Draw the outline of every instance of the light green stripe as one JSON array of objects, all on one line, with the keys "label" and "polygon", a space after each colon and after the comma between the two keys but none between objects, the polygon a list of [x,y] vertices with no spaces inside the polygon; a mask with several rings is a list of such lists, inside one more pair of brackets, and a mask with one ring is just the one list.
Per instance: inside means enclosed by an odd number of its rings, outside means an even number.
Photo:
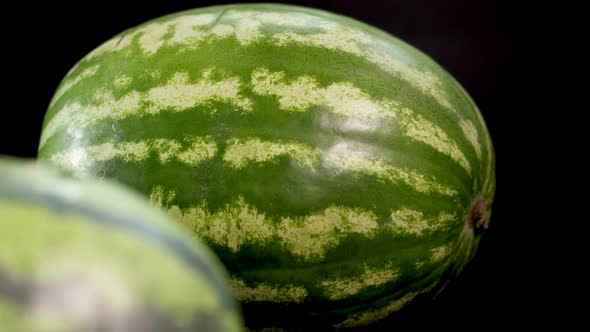
[{"label": "light green stripe", "polygon": [[391,301],[383,307],[375,309],[370,309],[349,315],[347,319],[333,326],[337,328],[351,328],[365,326],[369,324],[382,319],[403,308],[417,296],[421,294],[427,293],[439,285],[440,281],[436,280],[430,285],[419,291],[409,292],[397,299]]},{"label": "light green stripe", "polygon": [[459,123],[462,129],[465,136],[472,145],[474,149],[479,160],[481,160],[482,155],[481,146],[479,140],[479,136],[474,124],[470,121],[466,119],[462,119]]},{"label": "light green stripe", "polygon": [[54,95],[49,106],[51,108],[55,102],[57,102],[64,94],[81,81],[94,75],[95,75],[100,67],[100,65],[94,65],[87,68],[75,77],[64,80]]},{"label": "light green stripe", "polygon": [[248,286],[243,280],[237,279],[232,279],[231,284],[234,294],[239,301],[244,302],[264,302],[287,303],[300,303],[304,301],[308,295],[307,289],[301,286],[288,285],[282,286],[274,286],[264,283],[259,283],[255,286]]},{"label": "light green stripe", "polygon": [[341,240],[352,234],[362,234],[370,239],[378,227],[377,218],[373,213],[352,208],[335,206],[330,207],[322,211],[305,216],[292,218],[284,217],[279,221],[275,221],[259,212],[241,197],[237,200],[228,204],[222,209],[214,213],[209,212],[204,202],[198,207],[182,209],[170,204],[174,197],[174,192],[158,186],[153,188],[150,197],[151,203],[157,207],[166,206],[170,215],[185,225],[193,232],[203,238],[236,252],[244,245],[261,245],[274,239],[278,238],[283,247],[292,254],[308,261],[316,261],[321,260],[329,249],[337,246]]},{"label": "light green stripe", "polygon": [[390,227],[392,232],[397,235],[408,235],[422,237],[430,234],[433,232],[442,230],[450,226],[449,223],[457,219],[453,214],[445,212],[440,212],[438,216],[432,217],[428,217],[424,216],[423,212],[407,208],[406,206],[399,209],[392,211],[390,216],[391,220]]},{"label": "light green stripe", "polygon": [[[353,276],[349,276],[337,278],[320,278],[316,286],[320,288],[326,297],[331,300],[340,300],[348,298],[358,294],[371,288],[380,286],[398,279],[400,275],[400,269],[390,262],[378,267],[373,267],[363,263],[362,268]],[[301,303],[308,297],[308,291],[304,286],[288,285],[273,286],[265,283],[258,283],[254,286],[249,286],[242,280],[234,278],[231,283],[235,295],[241,302],[251,302],[255,301],[260,302],[287,303]]]},{"label": "light green stripe", "polygon": [[341,300],[355,295],[369,288],[379,286],[395,280],[400,276],[400,269],[391,263],[387,263],[383,266],[378,268],[367,266],[369,265],[363,264],[363,271],[355,276],[349,277],[334,278],[323,280],[320,284],[328,298],[332,300]]},{"label": "light green stripe", "polygon": [[486,167],[486,175],[483,186],[483,192],[486,194],[490,194],[493,189],[494,185],[494,181],[492,172],[494,171],[493,167],[494,163],[493,146],[490,137],[487,133],[485,134],[487,143],[487,151],[488,153]]},{"label": "light green stripe", "polygon": [[121,74],[121,75],[116,76],[113,81],[113,86],[115,86],[117,88],[121,89],[125,88],[129,86],[133,80],[131,77],[125,74]]},{"label": "light green stripe", "polygon": [[241,82],[239,78],[234,76],[220,81],[214,81],[210,78],[216,69],[210,68],[203,72],[201,80],[192,85],[189,81],[189,74],[185,72],[177,72],[168,83],[160,87],[156,87],[149,90],[145,96],[150,104],[149,109],[149,113],[157,113],[168,108],[172,108],[177,111],[182,111],[199,105],[204,102],[213,100],[226,102],[243,110],[252,111],[252,101],[247,98],[240,95]]},{"label": "light green stripe", "polygon": [[173,161],[180,162],[191,166],[195,166],[205,160],[213,158],[217,152],[217,146],[211,137],[206,136],[204,137],[186,137],[181,141],[170,139],[149,139],[133,142],[108,142],[98,145],[83,147],[83,146],[71,148],[66,151],[59,152],[51,156],[51,161],[62,168],[72,170],[83,170],[88,168],[93,164],[97,162],[104,162],[116,159],[120,159],[127,162],[136,162],[144,160],[154,153],[162,163],[167,163]]},{"label": "light green stripe", "polygon": [[234,139],[228,140],[228,146],[225,151],[223,159],[227,163],[232,167],[239,169],[244,167],[253,162],[259,163],[266,162],[270,162],[278,156],[287,155],[298,162],[299,166],[304,167],[316,168],[318,165],[318,151],[304,144],[293,142],[273,142],[263,141],[257,138],[242,140]]},{"label": "light green stripe", "polygon": [[[367,60],[391,75],[399,77],[426,94],[431,96],[449,110],[453,110],[440,80],[434,72],[418,70],[410,61],[411,57],[407,50],[391,45],[390,40],[374,36],[359,28],[347,26],[311,13],[246,10],[235,10],[229,9],[214,26],[209,25],[217,18],[214,14],[185,15],[147,24],[124,36],[115,38],[91,53],[88,58],[93,58],[109,52],[121,51],[131,45],[136,36],[140,46],[146,55],[153,55],[164,47],[182,46],[187,48],[196,49],[202,43],[217,39],[234,38],[244,46],[256,42],[269,40],[276,45],[282,47],[297,45],[344,52]],[[296,30],[305,30],[316,27],[320,32],[310,33],[301,33]],[[273,27],[281,27],[282,32],[272,33]]]},{"label": "light green stripe", "polygon": [[[478,126],[474,126],[476,130],[476,135],[480,144],[480,150],[484,147],[487,151],[487,158],[486,162],[485,178],[481,189],[483,194],[490,194],[494,184],[492,172],[493,172],[494,157],[493,152],[493,144],[490,136],[487,130],[487,127],[483,117],[476,104],[462,86],[457,83],[456,86],[462,93],[464,98],[466,99],[473,109],[476,117]],[[479,141],[483,138],[483,142]],[[482,147],[482,143],[484,143]]]},{"label": "light green stripe", "polygon": [[431,250],[432,254],[430,261],[438,264],[446,258],[450,256],[451,252],[451,246],[449,245],[442,245]]},{"label": "light green stripe", "polygon": [[[367,175],[376,177],[380,181],[396,184],[404,183],[419,192],[428,193],[438,193],[443,195],[452,196],[457,194],[456,190],[445,185],[438,183],[435,178],[428,177],[412,169],[395,167],[369,153],[365,147],[355,142],[338,142],[326,150],[317,149],[298,142],[272,142],[264,141],[258,138],[240,139],[229,139],[223,158],[229,167],[240,169],[252,163],[271,163],[281,156],[287,156],[297,162],[300,167],[306,167],[315,172],[324,167],[334,172],[350,173],[358,175]],[[212,159],[217,152],[217,147],[210,137],[187,137],[183,142],[167,139],[149,139],[133,142],[104,143],[100,145],[71,147],[70,149],[54,154],[51,158],[52,162],[66,169],[84,171],[96,162],[104,162],[114,159],[119,159],[129,162],[135,162],[144,160],[152,154],[156,154],[161,162],[165,163],[174,160],[194,167],[204,160]]]},{"label": "light green stripe", "polygon": [[453,196],[457,194],[456,190],[439,183],[433,178],[428,178],[424,175],[414,170],[406,168],[398,168],[388,164],[372,155],[361,145],[357,143],[344,141],[335,144],[322,155],[323,161],[332,170],[370,175],[377,177],[380,181],[394,183],[404,183],[419,192],[429,193],[434,192],[449,196]]},{"label": "light green stripe", "polygon": [[[88,105],[83,105],[77,102],[71,102],[62,107],[44,128],[40,141],[40,148],[63,127],[74,128],[81,130],[99,121],[107,119],[118,120],[133,116],[153,115],[162,112],[183,112],[212,101],[224,102],[234,106],[239,110],[246,111],[252,111],[252,101],[240,94],[241,86],[240,79],[236,76],[218,80],[211,79],[213,72],[219,73],[215,69],[210,68],[203,71],[201,78],[195,83],[190,83],[188,72],[178,72],[164,85],[152,88],[145,92],[132,91],[119,99],[115,99],[112,92],[107,90],[100,90],[95,93],[94,99],[96,103]],[[76,132],[69,132],[70,135],[75,136]]]},{"label": "light green stripe", "polygon": [[388,316],[392,313],[398,311],[415,298],[420,292],[411,292],[398,299],[392,301],[388,304],[382,308],[376,309],[372,309],[356,314],[351,315],[345,320],[335,325],[336,328],[351,328],[355,327],[364,326],[376,321],[380,320]]},{"label": "light green stripe", "polygon": [[380,226],[377,216],[372,212],[361,209],[342,206],[332,206],[320,211],[297,217],[283,217],[279,220],[274,220],[247,203],[243,197],[226,204],[224,208],[212,213],[203,201],[199,206],[182,209],[172,203],[175,198],[175,191],[157,185],[151,191],[150,200],[153,205],[159,208],[165,207],[170,215],[198,236],[237,253],[245,245],[265,246],[264,244],[277,239],[284,249],[293,255],[312,262],[319,261],[324,258],[328,250],[337,247],[348,235],[357,234],[370,239],[383,229],[391,230],[394,234],[407,235],[423,235],[442,229],[455,217],[448,213],[441,213],[435,217],[428,217],[417,211],[406,209],[392,211],[391,220]]},{"label": "light green stripe", "polygon": [[333,83],[325,88],[321,87],[317,80],[310,76],[301,76],[289,82],[285,78],[285,73],[281,71],[273,72],[265,68],[258,68],[251,73],[251,81],[253,90],[256,94],[264,96],[277,96],[280,110],[300,112],[308,111],[311,106],[326,106],[333,113],[366,121],[387,118],[395,118],[395,113],[386,102],[372,100],[370,95],[362,91],[349,82]]},{"label": "light green stripe", "polygon": [[472,169],[470,164],[456,142],[445,133],[442,129],[431,122],[425,119],[419,114],[415,114],[409,109],[400,106],[400,112],[404,114],[404,116],[400,116],[400,123],[402,126],[406,135],[416,140],[426,144],[438,151],[449,156],[462,167],[465,169],[468,174],[471,174]]},{"label": "light green stripe", "polygon": [[270,162],[279,156],[287,156],[297,161],[300,166],[308,167],[313,171],[317,171],[317,166],[324,167],[332,171],[373,176],[384,182],[397,184],[404,183],[419,192],[429,193],[433,192],[449,196],[453,196],[457,194],[456,190],[439,183],[434,178],[429,178],[415,170],[404,168],[399,168],[391,165],[368,152],[369,150],[359,143],[343,141],[337,143],[325,150],[318,149],[296,142],[268,142],[255,138],[243,140],[231,140],[223,159],[232,167],[241,168],[252,162]]}]

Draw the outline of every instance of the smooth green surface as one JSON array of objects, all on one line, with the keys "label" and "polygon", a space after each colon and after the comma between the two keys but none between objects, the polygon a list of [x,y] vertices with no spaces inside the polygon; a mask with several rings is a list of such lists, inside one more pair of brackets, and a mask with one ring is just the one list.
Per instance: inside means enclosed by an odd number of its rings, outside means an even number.
[{"label": "smooth green surface", "polygon": [[50,161],[79,177],[94,175],[114,178],[146,194],[156,206],[162,207],[211,245],[231,272],[236,293],[243,302],[251,326],[296,325],[308,320],[340,326],[363,325],[399,309],[412,298],[444,283],[471,259],[479,241],[467,219],[474,200],[484,199],[487,209],[485,224],[489,221],[495,186],[493,146],[482,118],[472,100],[448,73],[422,53],[384,32],[354,20],[321,11],[281,5],[234,5],[204,8],[167,16],[126,31],[83,58],[67,75],[47,111],[39,152],[40,159]]},{"label": "smooth green surface", "polygon": [[0,324],[9,331],[88,331],[100,327],[102,331],[115,331],[137,329],[144,331],[241,331],[239,314],[227,287],[222,267],[205,247],[187,239],[166,217],[134,194],[115,185],[96,181],[79,182],[64,178],[45,168],[28,162],[2,159],[0,163],[0,282]]}]

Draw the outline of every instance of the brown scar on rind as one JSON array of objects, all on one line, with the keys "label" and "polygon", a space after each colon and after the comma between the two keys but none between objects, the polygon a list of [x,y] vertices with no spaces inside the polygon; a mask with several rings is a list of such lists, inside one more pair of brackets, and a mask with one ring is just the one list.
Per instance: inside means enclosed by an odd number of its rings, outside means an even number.
[{"label": "brown scar on rind", "polygon": [[469,213],[468,220],[468,224],[477,232],[479,232],[488,229],[487,206],[485,201],[483,198],[479,198],[472,204]]}]

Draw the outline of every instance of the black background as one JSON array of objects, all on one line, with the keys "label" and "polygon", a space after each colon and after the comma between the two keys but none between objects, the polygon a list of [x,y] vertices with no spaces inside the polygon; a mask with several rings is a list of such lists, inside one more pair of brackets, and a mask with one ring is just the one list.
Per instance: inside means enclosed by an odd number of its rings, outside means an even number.
[{"label": "black background", "polygon": [[[588,107],[579,102],[588,96],[588,77],[583,74],[586,53],[577,48],[588,40],[577,36],[584,22],[566,3],[508,2],[462,0],[452,1],[327,1],[283,1],[320,8],[351,16],[388,31],[427,53],[456,77],[478,104],[491,132],[497,154],[497,195],[490,229],[483,240],[479,254],[464,274],[433,303],[414,305],[368,330],[423,329],[431,328],[461,330],[556,328],[560,330],[587,329],[588,301],[590,276],[586,268],[590,262],[588,205],[585,201],[588,173],[584,159],[588,153],[587,124],[584,120]],[[0,109],[0,154],[35,157],[43,116],[52,94],[67,71],[88,52],[120,31],[150,19],[180,10],[228,2],[218,1],[193,1],[121,2],[98,1],[69,3],[53,1],[47,4],[24,2],[2,5],[0,16],[2,27],[1,57],[2,105]]]}]

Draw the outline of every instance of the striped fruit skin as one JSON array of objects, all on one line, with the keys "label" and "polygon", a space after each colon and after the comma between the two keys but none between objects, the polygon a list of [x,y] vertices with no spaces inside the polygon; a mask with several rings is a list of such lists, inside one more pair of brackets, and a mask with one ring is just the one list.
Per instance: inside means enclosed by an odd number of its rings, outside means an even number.
[{"label": "striped fruit skin", "polygon": [[380,30],[355,20],[318,10],[283,5],[259,4],[208,7],[162,17],[121,33],[87,55],[67,75],[56,92],[46,115],[38,155],[79,177],[94,175],[114,178],[148,195],[155,206],[160,206],[213,248],[231,273],[234,292],[241,301],[249,327],[299,327],[306,324],[351,327],[368,324],[399,310],[417,296],[440,288],[474,256],[482,230],[489,222],[495,187],[495,159],[491,140],[480,112],[465,91],[447,72],[421,52]]},{"label": "striped fruit skin", "polygon": [[237,304],[233,298],[221,264],[207,247],[185,235],[166,215],[150,206],[144,198],[117,185],[92,180],[79,182],[59,175],[55,171],[29,161],[0,158],[0,323],[3,331],[37,332],[116,331],[176,332],[211,331],[242,331],[242,322]]}]

